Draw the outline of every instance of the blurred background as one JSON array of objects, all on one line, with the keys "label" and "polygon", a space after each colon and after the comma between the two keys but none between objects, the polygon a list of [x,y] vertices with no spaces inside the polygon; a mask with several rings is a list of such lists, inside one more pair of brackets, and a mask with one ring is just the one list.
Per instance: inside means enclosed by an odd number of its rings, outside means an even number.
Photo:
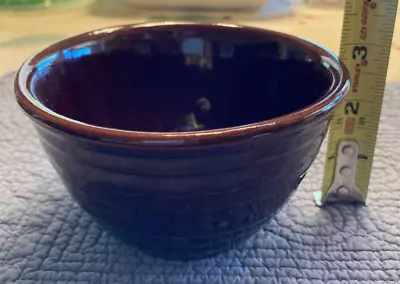
[{"label": "blurred background", "polygon": [[[176,20],[229,22],[267,28],[309,38],[337,52],[339,48],[344,2],[346,0],[0,0],[0,75],[16,70],[27,57],[50,43],[75,34],[108,26],[148,21]],[[391,65],[389,69],[388,80],[400,79],[400,67],[393,64],[400,61],[400,33],[398,23],[393,44]]]}]

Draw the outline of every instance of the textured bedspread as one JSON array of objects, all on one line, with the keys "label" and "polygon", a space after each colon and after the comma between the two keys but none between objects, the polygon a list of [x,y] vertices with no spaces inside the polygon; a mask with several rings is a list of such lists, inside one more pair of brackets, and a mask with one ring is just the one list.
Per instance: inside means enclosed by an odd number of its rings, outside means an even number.
[{"label": "textured bedspread", "polygon": [[319,189],[322,177],[325,147],[295,195],[271,223],[244,244],[240,249],[227,253],[216,258],[187,263],[169,262],[149,257],[113,238],[76,205],[61,184],[39,145],[30,122],[14,101],[12,86],[13,74],[0,79],[0,283],[108,283],[112,284],[133,283],[185,284],[244,283],[248,284],[275,283],[400,283],[400,142],[400,84],[394,83],[388,84],[384,105],[367,207],[337,205],[324,209],[316,208],[312,198],[312,192]]}]

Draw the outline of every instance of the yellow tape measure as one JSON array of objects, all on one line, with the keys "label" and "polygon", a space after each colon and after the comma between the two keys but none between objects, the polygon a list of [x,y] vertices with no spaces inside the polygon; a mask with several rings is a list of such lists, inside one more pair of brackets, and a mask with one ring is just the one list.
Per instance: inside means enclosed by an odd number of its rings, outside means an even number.
[{"label": "yellow tape measure", "polygon": [[330,131],[328,137],[328,148],[322,190],[319,195],[321,204],[333,201],[345,201],[365,203],[368,191],[373,158],[376,141],[388,66],[397,9],[398,0],[346,0],[341,43],[340,57],[349,69],[351,77],[351,85],[349,93],[335,113],[330,125]]}]

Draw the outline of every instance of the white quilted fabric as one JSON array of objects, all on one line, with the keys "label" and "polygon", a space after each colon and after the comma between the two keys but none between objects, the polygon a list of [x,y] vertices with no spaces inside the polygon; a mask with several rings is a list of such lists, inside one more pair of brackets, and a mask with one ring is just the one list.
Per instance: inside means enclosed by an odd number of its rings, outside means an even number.
[{"label": "white quilted fabric", "polygon": [[61,184],[39,145],[29,120],[22,112],[14,101],[12,87],[13,73],[0,80],[0,283],[60,283],[104,283],[121,284],[125,283],[156,284],[205,283],[209,284],[238,283],[252,284],[285,283],[400,283],[400,185],[399,181],[400,165],[400,84],[389,84],[387,88],[369,198],[367,207],[337,205],[324,210],[317,208],[312,200],[312,192],[319,189],[322,176],[325,146],[297,193],[271,223],[251,239],[238,250],[227,253],[216,258],[187,263],[169,262],[149,257],[125,245],[102,230],[96,222],[76,205]]}]

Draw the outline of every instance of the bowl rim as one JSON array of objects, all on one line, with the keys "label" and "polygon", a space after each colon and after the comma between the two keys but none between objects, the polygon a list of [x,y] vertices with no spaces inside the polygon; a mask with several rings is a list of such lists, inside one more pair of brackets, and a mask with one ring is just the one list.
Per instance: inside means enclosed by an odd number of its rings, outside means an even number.
[{"label": "bowl rim", "polygon": [[[205,23],[175,21],[171,22],[151,22],[107,27],[75,35],[47,46],[27,59],[18,70],[14,83],[14,89],[17,101],[30,118],[43,126],[54,128],[60,131],[81,137],[103,141],[110,141],[119,142],[142,146],[184,146],[210,144],[218,144],[230,141],[239,141],[278,131],[299,124],[329,115],[339,106],[350,86],[349,71],[343,62],[332,52],[325,47],[308,39],[272,30],[250,26],[222,23]],[[248,32],[265,33],[266,36],[274,36],[284,40],[288,40],[317,53],[321,60],[321,65],[326,63],[333,77],[331,86],[316,102],[294,112],[255,123],[226,128],[187,132],[146,132],[103,127],[90,124],[67,117],[52,111],[33,96],[28,85],[29,78],[33,72],[37,62],[49,55],[69,47],[94,40],[110,34],[141,28],[179,26],[209,28],[217,27],[235,30],[239,29]]]}]

